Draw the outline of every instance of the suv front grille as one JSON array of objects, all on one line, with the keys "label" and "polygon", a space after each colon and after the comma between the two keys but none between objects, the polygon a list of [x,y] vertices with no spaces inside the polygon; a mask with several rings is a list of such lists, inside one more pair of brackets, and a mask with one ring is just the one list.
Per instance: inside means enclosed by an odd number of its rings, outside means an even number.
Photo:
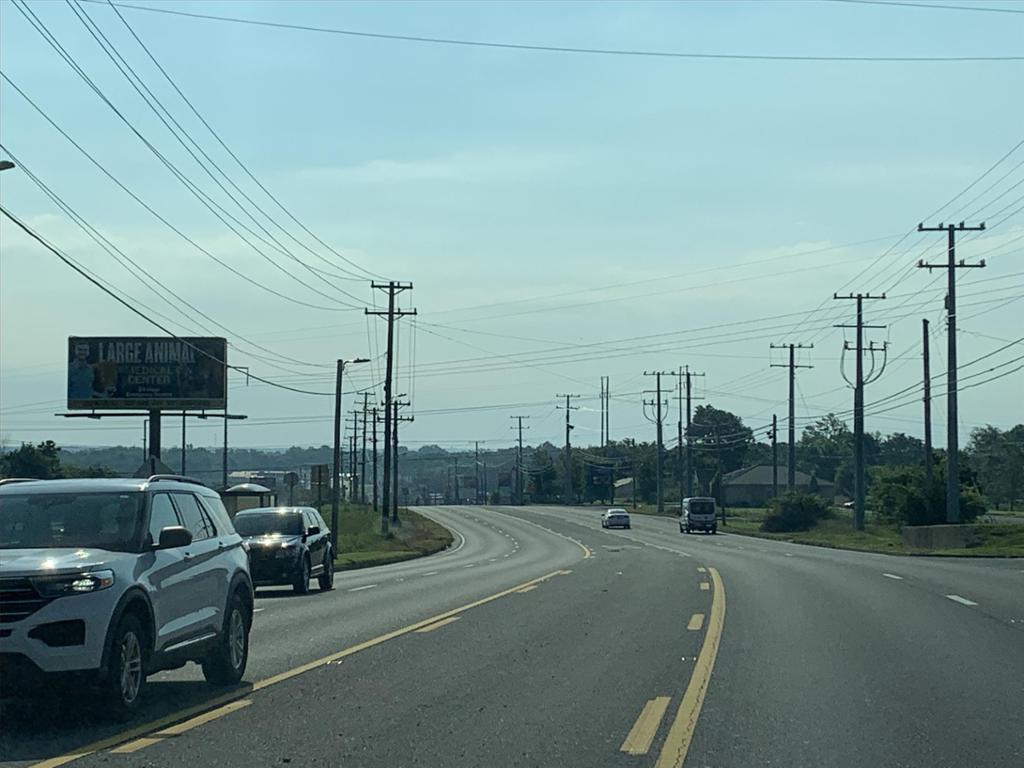
[{"label": "suv front grille", "polygon": [[0,580],[0,623],[10,623],[19,621],[31,615],[48,603],[49,599],[40,596],[34,588],[29,580],[25,578],[7,578]]}]

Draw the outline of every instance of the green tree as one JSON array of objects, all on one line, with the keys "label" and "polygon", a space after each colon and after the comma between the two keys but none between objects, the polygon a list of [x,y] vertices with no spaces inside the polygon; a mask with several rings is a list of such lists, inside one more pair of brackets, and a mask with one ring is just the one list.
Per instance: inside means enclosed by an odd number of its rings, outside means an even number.
[{"label": "green tree", "polygon": [[557,486],[558,476],[551,453],[552,446],[548,443],[534,448],[527,463],[527,488],[533,501],[546,502],[554,501],[557,496]]},{"label": "green tree", "polygon": [[1005,504],[1011,511],[1024,490],[1024,425],[1018,425],[1007,431],[988,425],[972,431],[966,452],[969,465],[975,470],[978,482],[986,497],[997,506]]},{"label": "green tree", "polygon": [[836,473],[839,466],[853,455],[853,435],[846,424],[833,414],[829,414],[804,429],[797,446],[798,460],[798,468],[832,483],[836,480]]},{"label": "green tree", "polygon": [[[945,465],[939,465],[935,471],[932,482],[928,484],[922,466],[875,467],[872,471],[873,479],[868,499],[868,506],[882,521],[900,525],[930,525],[946,523],[945,476]],[[962,521],[971,522],[985,512],[985,502],[972,483],[965,483],[961,473],[960,512]]]},{"label": "green tree", "polygon": [[696,408],[686,435],[687,439],[696,443],[694,453],[694,468],[699,482],[703,488],[710,488],[718,476],[720,446],[722,475],[746,467],[754,432],[745,425],[740,417],[728,411],[718,409],[711,405],[701,405]]},{"label": "green tree", "polygon": [[0,474],[9,477],[15,477],[45,479],[59,478],[63,476],[60,458],[60,449],[53,440],[48,440],[35,445],[28,443],[22,443],[20,447],[5,454],[0,461]]},{"label": "green tree", "polygon": [[903,433],[897,432],[879,440],[879,451],[878,462],[883,465],[890,466],[910,465],[915,466],[921,464],[924,454],[923,441],[915,437],[909,436]]}]

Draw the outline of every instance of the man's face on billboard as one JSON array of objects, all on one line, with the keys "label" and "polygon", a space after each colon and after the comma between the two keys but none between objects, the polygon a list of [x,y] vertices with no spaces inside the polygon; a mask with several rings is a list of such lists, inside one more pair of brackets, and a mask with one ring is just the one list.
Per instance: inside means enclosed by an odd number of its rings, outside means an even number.
[{"label": "man's face on billboard", "polygon": [[87,362],[89,354],[89,345],[86,343],[75,344],[75,357],[76,361],[83,363]]}]

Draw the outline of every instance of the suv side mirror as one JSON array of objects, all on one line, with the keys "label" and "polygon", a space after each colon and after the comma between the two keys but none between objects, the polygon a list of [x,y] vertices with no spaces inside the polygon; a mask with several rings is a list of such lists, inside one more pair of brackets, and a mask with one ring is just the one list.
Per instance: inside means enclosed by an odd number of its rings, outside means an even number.
[{"label": "suv side mirror", "polygon": [[311,536],[318,535],[321,531],[320,527],[316,525],[310,526],[307,530],[306,535]]},{"label": "suv side mirror", "polygon": [[192,543],[193,537],[190,531],[181,526],[168,526],[161,530],[157,547],[159,549],[173,549],[187,546]]}]

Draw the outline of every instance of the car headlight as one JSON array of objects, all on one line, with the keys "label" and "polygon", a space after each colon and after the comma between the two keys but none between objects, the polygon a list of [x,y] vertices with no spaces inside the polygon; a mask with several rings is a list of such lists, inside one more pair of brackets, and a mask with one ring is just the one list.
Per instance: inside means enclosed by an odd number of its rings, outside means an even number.
[{"label": "car headlight", "polygon": [[280,559],[292,557],[298,552],[298,546],[291,542],[283,542],[275,554],[276,558]]},{"label": "car headlight", "polygon": [[115,579],[113,570],[100,570],[89,572],[37,579],[33,583],[37,591],[44,597],[53,598],[71,595],[90,593],[108,588],[114,584]]}]

